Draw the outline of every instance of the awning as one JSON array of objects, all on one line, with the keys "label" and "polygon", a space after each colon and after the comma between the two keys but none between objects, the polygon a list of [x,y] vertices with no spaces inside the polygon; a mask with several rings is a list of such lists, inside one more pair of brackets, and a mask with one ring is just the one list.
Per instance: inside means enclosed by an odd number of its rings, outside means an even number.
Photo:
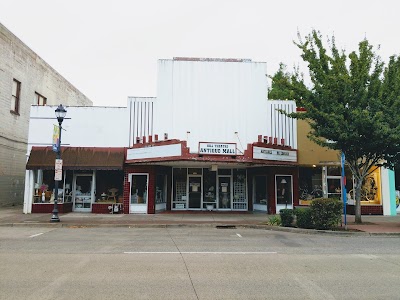
[{"label": "awning", "polygon": [[[76,170],[122,170],[124,163],[124,148],[87,147],[61,147],[61,157],[63,161],[63,169]],[[31,152],[26,167],[27,170],[40,169],[54,169],[56,156],[56,153],[52,151],[52,147],[32,147]]]}]

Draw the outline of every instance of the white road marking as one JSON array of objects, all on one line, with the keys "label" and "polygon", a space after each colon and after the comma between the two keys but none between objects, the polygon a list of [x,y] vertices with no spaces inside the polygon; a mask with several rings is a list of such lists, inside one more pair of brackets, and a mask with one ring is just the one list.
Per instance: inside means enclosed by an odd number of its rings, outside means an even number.
[{"label": "white road marking", "polygon": [[39,236],[43,234],[44,233],[39,233],[37,234],[36,234],[29,236],[31,238]]},{"label": "white road marking", "polygon": [[242,238],[242,237],[238,232],[236,235],[241,238]]},{"label": "white road marking", "polygon": [[238,255],[257,254],[277,254],[277,252],[180,252],[176,251],[172,252],[150,252],[152,251],[146,252],[139,251],[135,252],[131,252],[127,251],[128,252],[124,252],[124,254],[229,254]]}]

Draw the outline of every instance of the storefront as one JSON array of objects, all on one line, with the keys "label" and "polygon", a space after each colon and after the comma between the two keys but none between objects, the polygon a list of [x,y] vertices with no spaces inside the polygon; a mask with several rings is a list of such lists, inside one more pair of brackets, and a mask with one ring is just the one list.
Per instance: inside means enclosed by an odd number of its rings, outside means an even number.
[{"label": "storefront", "polygon": [[[316,198],[333,198],[342,199],[341,167],[336,164],[321,166],[312,166],[308,167],[304,166],[299,167],[299,205],[309,205],[311,201]],[[383,215],[382,189],[386,189],[382,184],[382,176],[381,174],[382,168],[378,167],[374,167],[364,180],[361,190],[361,204],[362,214],[372,214]],[[345,166],[346,188],[346,197],[348,212],[354,215],[355,195],[355,180],[349,168]]]},{"label": "storefront", "polygon": [[[124,213],[154,213],[161,210],[182,211],[264,211],[272,214],[283,208],[291,208],[298,203],[297,198],[297,156],[296,151],[288,147],[260,142],[251,144],[243,155],[237,155],[235,145],[224,143],[208,143],[208,151],[201,142],[198,147],[203,150],[198,153],[190,153],[185,141],[173,140],[169,141],[157,141],[138,144],[127,150],[125,170],[125,190],[130,192],[125,195],[126,203]],[[229,149],[230,146],[233,150],[220,151],[217,149]]]},{"label": "storefront", "polygon": [[[110,205],[112,211],[123,211],[122,199],[124,148],[100,148],[78,147],[62,147],[63,173],[61,184],[58,189],[58,206],[61,213],[69,212],[73,211],[78,212],[85,212],[106,213],[110,212]],[[28,180],[30,188],[28,197],[32,213],[44,213],[51,212],[53,208],[55,195],[54,188],[54,178],[55,154],[50,147],[33,147],[31,151],[27,165]]]},{"label": "storefront", "polygon": [[[280,112],[285,111],[289,114],[296,110],[295,101],[267,101],[266,62],[252,62],[248,59],[215,59],[175,58],[171,60],[160,60],[158,66],[157,97],[129,97],[127,107],[67,107],[69,119],[64,121],[63,142],[71,147],[63,147],[62,153],[64,177],[59,196],[61,209],[67,211],[105,213],[117,211],[132,214],[156,213],[160,211],[209,211],[230,212],[261,211],[271,213],[298,205],[297,121]],[[32,147],[27,165],[24,212],[51,211],[51,193],[54,184],[46,182],[50,197],[45,198],[45,202],[34,201],[43,191],[35,192],[35,184],[42,185],[43,181],[39,174],[40,170],[54,170],[55,153],[50,150],[37,156],[40,147]],[[51,144],[54,109],[50,107],[40,107],[31,111],[29,145]],[[122,151],[117,155],[120,160],[116,163],[101,154],[112,147],[121,147]],[[46,164],[35,163],[36,157],[46,157]],[[95,160],[90,163],[80,157],[84,151],[88,151],[88,161]],[[67,152],[73,149],[82,149],[69,158]]]}]

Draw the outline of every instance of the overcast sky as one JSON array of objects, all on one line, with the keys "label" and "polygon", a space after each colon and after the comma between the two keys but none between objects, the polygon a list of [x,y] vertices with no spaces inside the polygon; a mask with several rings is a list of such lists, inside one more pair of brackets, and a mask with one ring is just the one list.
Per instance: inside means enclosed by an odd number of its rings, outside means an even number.
[{"label": "overcast sky", "polygon": [[358,42],[365,37],[374,45],[382,45],[378,52],[385,61],[390,55],[400,54],[400,33],[399,2],[395,0],[338,0],[334,1],[312,0],[273,1],[263,0],[164,0],[115,0],[111,1],[97,0],[0,0],[0,22],[18,37],[98,106],[126,106],[127,96],[156,96],[157,60],[181,56],[221,58],[244,58],[267,62],[267,73],[273,75],[281,61],[291,67],[296,64],[303,68],[299,51],[293,43],[297,38],[297,30],[304,36],[314,28],[320,30],[325,37],[335,35],[338,46],[349,52],[356,49]]}]

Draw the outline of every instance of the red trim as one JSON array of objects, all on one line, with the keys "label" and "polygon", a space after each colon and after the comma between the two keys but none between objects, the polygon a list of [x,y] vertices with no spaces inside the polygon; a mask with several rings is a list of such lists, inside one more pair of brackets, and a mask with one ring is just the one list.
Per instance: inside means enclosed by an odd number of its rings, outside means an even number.
[{"label": "red trim", "polygon": [[[125,158],[127,154],[128,149],[134,149],[162,145],[166,145],[181,144],[181,156],[160,157],[126,160],[125,164],[131,165],[136,164],[144,164],[160,162],[188,161],[189,162],[205,162],[238,163],[272,165],[297,165],[297,161],[295,162],[265,160],[253,159],[253,147],[255,146],[265,148],[269,148],[294,151],[298,151],[288,146],[258,142],[247,145],[247,148],[242,155],[222,155],[204,154],[190,153],[190,148],[186,146],[188,142],[175,139],[172,140],[148,143],[144,144],[136,144],[130,148],[125,150]],[[235,143],[220,143],[223,144],[237,144]]]}]

